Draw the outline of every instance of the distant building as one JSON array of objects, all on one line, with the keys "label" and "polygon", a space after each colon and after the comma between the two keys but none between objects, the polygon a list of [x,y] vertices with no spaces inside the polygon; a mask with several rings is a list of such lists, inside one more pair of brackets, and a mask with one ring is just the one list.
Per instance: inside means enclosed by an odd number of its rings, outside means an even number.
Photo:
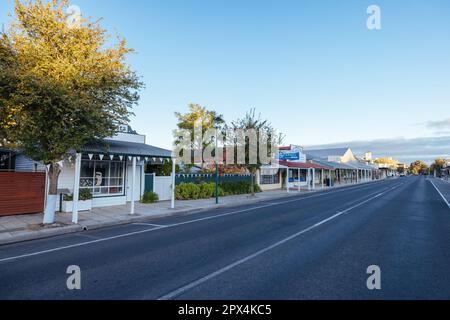
[{"label": "distant building", "polygon": [[355,156],[350,148],[332,148],[328,149],[305,149],[306,157],[307,155],[307,160],[312,160],[314,159],[319,160],[323,160],[333,162],[343,163],[352,162],[356,162],[357,160]]}]

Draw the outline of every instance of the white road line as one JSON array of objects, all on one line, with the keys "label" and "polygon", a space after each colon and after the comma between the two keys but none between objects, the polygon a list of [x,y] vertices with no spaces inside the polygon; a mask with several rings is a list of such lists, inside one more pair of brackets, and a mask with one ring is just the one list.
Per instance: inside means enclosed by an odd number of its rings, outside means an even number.
[{"label": "white road line", "polygon": [[201,278],[186,285],[163,296],[157,299],[160,300],[169,300],[173,299],[190,290],[206,282],[211,279],[216,277],[246,262],[255,258],[292,240],[330,221],[335,219],[340,216],[345,214],[352,210],[380,197],[386,193],[394,189],[398,188],[401,184],[393,188],[391,188],[368,199],[343,211],[339,212],[334,215],[315,224],[294,234],[279,241],[256,252],[239,260],[220,269]]},{"label": "white road line", "polygon": [[[127,233],[123,234],[80,243],[66,246],[59,247],[21,255],[0,259],[0,263],[3,262],[34,256],[64,250],[78,247],[107,241],[122,238],[155,231],[193,223],[203,221],[215,219],[240,213],[258,210],[259,209],[270,207],[282,204],[305,200],[313,198],[325,196],[330,194],[334,194],[350,190],[350,188],[343,188],[344,189],[323,193],[317,194],[306,197],[297,198],[290,200],[254,207],[211,216],[168,225],[134,232]],[[363,184],[351,188],[360,187],[362,188],[372,184]],[[388,180],[383,180],[381,182],[390,181]]]},{"label": "white road line", "polygon": [[84,242],[76,244],[65,246],[55,248],[36,252],[7,258],[0,259],[0,262],[3,262],[28,257],[35,256],[47,253],[59,251],[63,250],[82,246],[97,243],[103,242],[111,240],[130,236],[144,233],[161,229],[163,229],[166,227],[162,227],[160,228],[156,228],[148,229],[140,231],[132,232],[115,236],[113,236],[96,240]]},{"label": "white road line", "polygon": [[434,181],[430,180],[429,181],[434,187],[439,194],[442,198],[443,200],[450,209],[450,204],[441,192],[433,182]]},{"label": "white road line", "polygon": [[163,227],[168,227],[165,225],[154,224],[148,223],[132,223],[132,225],[145,226],[149,226],[162,228]]}]

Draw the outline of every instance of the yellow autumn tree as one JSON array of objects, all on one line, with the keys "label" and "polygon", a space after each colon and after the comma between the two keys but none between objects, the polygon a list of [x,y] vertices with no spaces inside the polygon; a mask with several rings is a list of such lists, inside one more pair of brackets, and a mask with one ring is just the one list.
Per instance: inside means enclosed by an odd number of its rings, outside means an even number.
[{"label": "yellow autumn tree", "polygon": [[81,17],[74,19],[68,11],[68,0],[15,0],[13,21],[0,39],[0,142],[14,143],[25,155],[48,166],[49,183],[49,195],[43,222],[52,223],[54,218],[54,205],[61,168],[58,164],[70,152],[78,149],[89,140],[111,136],[116,132],[118,124],[127,122],[133,107],[139,99],[138,90],[143,86],[137,75],[126,63],[126,58],[133,50],[127,47],[125,40],[118,38],[116,44],[111,44],[108,33],[100,25],[98,21]]}]

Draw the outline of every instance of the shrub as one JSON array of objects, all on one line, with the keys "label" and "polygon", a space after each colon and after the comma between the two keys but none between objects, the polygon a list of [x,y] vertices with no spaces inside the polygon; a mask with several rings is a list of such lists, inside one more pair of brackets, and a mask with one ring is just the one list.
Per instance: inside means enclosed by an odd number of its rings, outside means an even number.
[{"label": "shrub", "polygon": [[149,192],[145,192],[142,197],[141,202],[142,203],[146,204],[150,203],[154,203],[159,201],[159,197],[156,193],[148,191]]},{"label": "shrub", "polygon": [[[194,183],[181,183],[176,186],[175,195],[177,200],[188,200],[203,199],[207,199],[211,198],[215,196],[215,183],[209,183],[203,182],[198,184]],[[251,183],[247,181],[242,181],[238,182],[224,182],[219,184],[219,196],[224,196],[244,194],[249,194],[251,191]],[[255,192],[261,192],[261,188],[255,184]]]},{"label": "shrub", "polygon": [[[84,201],[91,200],[93,197],[91,191],[88,189],[80,189],[79,194],[79,198],[78,196],[79,201]],[[63,201],[73,201],[73,194],[68,194],[63,196]]]},{"label": "shrub", "polygon": [[[220,184],[220,186],[225,196],[229,195],[233,195],[246,194],[251,193],[251,182],[247,181],[240,181],[238,182],[225,182]],[[254,184],[255,192],[261,192],[261,188],[258,186],[260,185]]]}]

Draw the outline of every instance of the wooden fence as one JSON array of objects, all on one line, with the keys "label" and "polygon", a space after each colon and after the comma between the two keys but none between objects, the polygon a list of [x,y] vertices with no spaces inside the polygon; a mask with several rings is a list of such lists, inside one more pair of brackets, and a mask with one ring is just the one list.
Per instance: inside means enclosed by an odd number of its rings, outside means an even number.
[{"label": "wooden fence", "polygon": [[26,172],[22,173],[18,172],[0,172],[0,216],[16,215],[34,213],[41,213],[44,209],[45,187],[45,173],[39,172]]}]

